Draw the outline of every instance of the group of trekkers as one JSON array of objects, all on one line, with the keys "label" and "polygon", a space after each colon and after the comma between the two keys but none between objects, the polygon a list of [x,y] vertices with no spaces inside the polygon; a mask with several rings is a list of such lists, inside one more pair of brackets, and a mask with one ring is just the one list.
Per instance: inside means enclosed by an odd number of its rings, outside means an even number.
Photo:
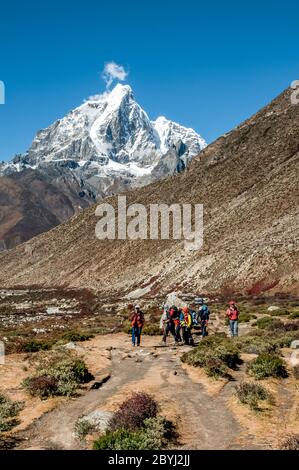
[{"label": "group of trekkers", "polygon": [[[192,333],[192,328],[199,330],[203,339],[208,333],[207,329],[210,316],[210,311],[206,301],[202,298],[196,298],[194,303],[197,307],[196,310],[187,306],[181,308],[165,305],[163,311],[160,321],[160,328],[163,333],[162,345],[166,345],[167,338],[170,334],[176,344],[194,345]],[[142,329],[145,322],[144,315],[139,305],[135,305],[131,313],[132,339],[133,346],[140,346]],[[238,321],[239,311],[234,300],[230,300],[228,308],[226,312],[229,322],[230,333],[231,337],[238,336]]]}]

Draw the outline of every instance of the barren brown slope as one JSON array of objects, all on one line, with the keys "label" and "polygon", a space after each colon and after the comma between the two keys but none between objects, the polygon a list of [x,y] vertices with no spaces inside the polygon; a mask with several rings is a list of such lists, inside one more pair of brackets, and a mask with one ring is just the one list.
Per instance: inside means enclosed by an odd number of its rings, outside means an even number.
[{"label": "barren brown slope", "polygon": [[[248,289],[255,292],[272,288],[282,291],[299,291],[299,264],[298,257],[299,235],[298,198],[299,150],[299,106],[290,104],[290,90],[286,90],[268,106],[228,134],[223,136],[204,150],[185,173],[127,193],[128,202],[155,203],[169,203],[188,202],[204,204],[204,247],[196,252],[185,252],[181,241],[100,241],[95,238],[94,229],[97,221],[93,207],[75,216],[65,223],[0,256],[0,284],[7,286],[41,284],[49,286],[65,284],[95,288],[104,296],[126,294],[149,283],[149,295],[170,290],[179,286],[188,289],[210,292],[230,288],[238,291]],[[116,198],[111,197],[106,200],[116,205]]]},{"label": "barren brown slope", "polygon": [[74,182],[72,188],[64,182],[57,179],[55,184],[45,180],[44,176],[39,172],[35,170],[25,170],[19,173],[14,173],[9,176],[0,177],[0,251],[13,248],[19,244],[26,241],[39,234],[49,230],[67,219],[80,210],[80,207],[87,207],[95,201],[89,197],[79,198],[80,188],[78,183]]}]

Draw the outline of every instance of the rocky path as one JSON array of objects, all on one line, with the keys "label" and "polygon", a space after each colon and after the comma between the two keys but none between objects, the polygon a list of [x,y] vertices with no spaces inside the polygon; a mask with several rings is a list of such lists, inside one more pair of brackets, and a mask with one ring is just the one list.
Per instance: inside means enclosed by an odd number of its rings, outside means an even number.
[{"label": "rocky path", "polygon": [[245,432],[236,421],[226,405],[226,401],[231,384],[226,385],[215,397],[208,394],[200,380],[193,380],[191,375],[183,366],[180,360],[180,356],[186,347],[158,347],[158,337],[144,337],[142,347],[133,349],[127,336],[123,334],[95,338],[92,345],[93,357],[95,364],[100,360],[108,345],[112,346],[108,367],[100,372],[104,375],[110,374],[110,378],[99,389],[84,391],[82,395],[76,398],[70,399],[51,411],[45,414],[18,436],[22,439],[18,449],[86,449],[86,444],[75,437],[74,432],[74,427],[78,418],[95,410],[113,410],[117,404],[133,391],[146,391],[153,394],[161,405],[161,413],[177,421],[180,434],[180,449],[229,449],[256,448],[247,436],[246,443],[242,441],[242,436]]}]

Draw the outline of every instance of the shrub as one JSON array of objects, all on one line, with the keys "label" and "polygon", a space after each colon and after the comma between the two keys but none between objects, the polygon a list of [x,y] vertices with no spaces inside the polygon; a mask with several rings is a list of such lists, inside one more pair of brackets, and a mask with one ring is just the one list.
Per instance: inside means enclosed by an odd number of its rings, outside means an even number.
[{"label": "shrub", "polygon": [[89,381],[92,377],[85,364],[81,359],[74,359],[71,355],[65,357],[65,353],[62,355],[54,355],[47,358],[44,361],[37,370],[37,374],[24,380],[23,383],[24,388],[28,390],[31,395],[36,395],[42,398],[46,398],[50,396],[58,395],[69,396],[73,394],[80,384]]},{"label": "shrub", "polygon": [[43,375],[42,376],[32,377],[27,378],[23,383],[24,386],[29,392],[32,396],[38,396],[41,398],[47,398],[51,396],[57,395],[58,385],[58,379],[53,376]]},{"label": "shrub", "polygon": [[274,316],[286,316],[290,314],[290,312],[286,309],[281,308],[276,310],[270,311],[268,311],[269,315]]},{"label": "shrub", "polygon": [[298,321],[294,322],[287,322],[285,323],[278,319],[274,319],[273,322],[269,323],[269,325],[265,328],[270,331],[275,331],[280,330],[283,332],[291,331],[295,331],[299,330],[299,323]]},{"label": "shrub", "polygon": [[269,324],[273,323],[275,321],[272,317],[268,316],[260,318],[256,321],[256,324],[258,328],[263,329],[269,326]]},{"label": "shrub", "polygon": [[284,328],[282,328],[286,331],[298,331],[299,329],[299,321],[295,321],[297,322],[287,322],[284,324]]},{"label": "shrub", "polygon": [[259,405],[259,401],[263,401],[267,400],[270,401],[272,397],[266,389],[262,386],[258,384],[247,382],[242,382],[235,387],[236,394],[239,399],[241,403],[249,405],[252,410],[259,411],[260,409]]},{"label": "shrub", "polygon": [[64,339],[71,342],[81,342],[86,341],[94,337],[94,335],[89,333],[77,332],[68,332],[63,335],[63,339]]},{"label": "shrub", "polygon": [[130,398],[123,402],[118,411],[116,411],[109,422],[108,426],[111,431],[114,431],[121,428],[131,430],[135,430],[141,427],[146,419],[151,418],[155,418],[158,412],[158,405],[154,398],[149,395],[145,393],[134,393]]},{"label": "shrub", "polygon": [[272,353],[276,352],[279,348],[278,344],[274,344],[271,340],[264,336],[245,336],[241,337],[237,337],[236,344],[242,352],[252,354]]},{"label": "shrub", "polygon": [[163,417],[156,417],[144,420],[143,427],[134,431],[122,428],[112,431],[108,431],[102,436],[101,436],[94,442],[93,447],[96,450],[161,450],[165,444],[165,439],[167,437],[169,426],[168,422]]},{"label": "shrub", "polygon": [[18,422],[15,418],[18,414],[23,408],[23,404],[20,402],[10,400],[6,395],[0,394],[0,432],[8,431],[18,424]]},{"label": "shrub", "polygon": [[209,358],[206,360],[206,364],[204,368],[205,371],[208,376],[217,379],[221,377],[225,378],[229,378],[231,377],[229,373],[228,367],[220,360],[222,359],[214,358]]},{"label": "shrub", "polygon": [[95,426],[85,419],[80,419],[76,422],[74,431],[76,436],[81,440],[84,440],[87,435],[95,431]]},{"label": "shrub", "polygon": [[161,335],[162,334],[162,330],[160,328],[159,324],[148,324],[150,325],[145,325],[145,326],[142,331],[143,334],[146,335],[153,336],[157,335]]},{"label": "shrub", "polygon": [[299,318],[299,311],[298,311],[291,313],[289,317],[289,318],[294,319],[295,319]]},{"label": "shrub", "polygon": [[247,323],[248,322],[252,319],[252,315],[248,313],[240,313],[239,317],[238,319],[240,323],[245,322]]},{"label": "shrub", "polygon": [[284,330],[284,324],[281,320],[277,319],[273,319],[273,321],[268,323],[268,325],[266,325],[266,329],[270,331],[280,330]]},{"label": "shrub", "polygon": [[255,378],[259,379],[263,379],[269,377],[285,378],[288,374],[283,360],[279,357],[273,354],[264,353],[261,354],[255,359],[249,363],[247,368],[248,372],[255,376]]},{"label": "shrub", "polygon": [[292,341],[298,339],[299,339],[299,331],[289,331],[279,330],[275,330],[273,331],[269,331],[265,332],[265,338],[278,348],[287,347],[289,347]]},{"label": "shrub", "polygon": [[299,434],[294,434],[289,436],[282,442],[282,443],[280,447],[281,450],[299,450]]},{"label": "shrub", "polygon": [[30,341],[21,345],[21,351],[24,352],[30,353],[33,352],[37,352],[41,350],[48,350],[51,348],[51,344],[48,342],[46,342],[33,340],[31,341]]},{"label": "shrub", "polygon": [[241,363],[238,346],[233,341],[218,335],[205,338],[199,345],[191,351],[182,355],[181,361],[196,367],[203,367],[207,374],[215,378],[224,377],[229,377],[228,368],[232,369],[236,369],[237,365]]}]

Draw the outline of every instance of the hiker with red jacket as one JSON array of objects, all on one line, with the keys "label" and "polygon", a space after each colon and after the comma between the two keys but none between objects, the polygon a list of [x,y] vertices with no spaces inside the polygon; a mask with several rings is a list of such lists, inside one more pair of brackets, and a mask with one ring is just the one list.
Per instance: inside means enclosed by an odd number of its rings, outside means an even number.
[{"label": "hiker with red jacket", "polygon": [[232,299],[229,303],[229,307],[226,312],[227,317],[229,318],[229,322],[231,337],[239,336],[238,335],[238,320],[239,312],[237,307],[235,303]]},{"label": "hiker with red jacket", "polygon": [[144,323],[144,316],[141,310],[139,305],[136,305],[131,315],[132,335],[132,342],[133,346],[135,346],[137,341],[137,346],[140,346],[140,343],[142,330]]}]

